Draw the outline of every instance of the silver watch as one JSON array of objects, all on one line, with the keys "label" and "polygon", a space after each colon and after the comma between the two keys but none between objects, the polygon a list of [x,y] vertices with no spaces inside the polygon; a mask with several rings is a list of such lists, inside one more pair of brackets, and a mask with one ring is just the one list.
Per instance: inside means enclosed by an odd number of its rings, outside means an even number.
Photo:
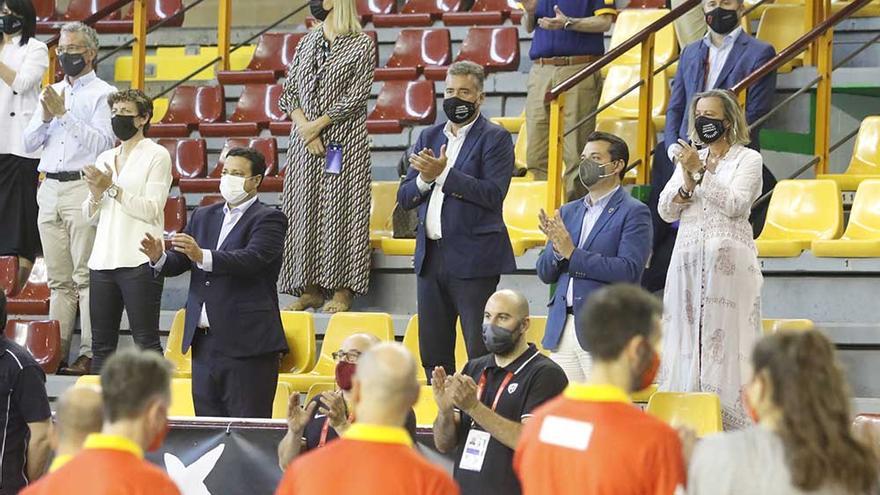
[{"label": "silver watch", "polygon": [[701,170],[693,172],[690,172],[690,175],[693,180],[697,183],[701,182],[705,172],[705,169],[701,169]]},{"label": "silver watch", "polygon": [[117,197],[118,193],[118,188],[115,184],[111,184],[111,186],[109,186],[107,190],[107,194],[109,198],[114,199]]}]

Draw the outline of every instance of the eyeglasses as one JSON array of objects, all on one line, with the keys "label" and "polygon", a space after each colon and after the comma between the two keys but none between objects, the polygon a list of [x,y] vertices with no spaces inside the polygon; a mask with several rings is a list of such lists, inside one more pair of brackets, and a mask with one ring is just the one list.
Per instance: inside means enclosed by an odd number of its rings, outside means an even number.
[{"label": "eyeglasses", "polygon": [[79,45],[68,45],[64,46],[59,46],[55,48],[56,55],[62,55],[66,53],[71,54],[81,54],[88,50],[88,47]]},{"label": "eyeglasses", "polygon": [[333,358],[336,362],[344,361],[350,363],[356,363],[362,353],[356,350],[348,351],[339,350],[331,354]]}]

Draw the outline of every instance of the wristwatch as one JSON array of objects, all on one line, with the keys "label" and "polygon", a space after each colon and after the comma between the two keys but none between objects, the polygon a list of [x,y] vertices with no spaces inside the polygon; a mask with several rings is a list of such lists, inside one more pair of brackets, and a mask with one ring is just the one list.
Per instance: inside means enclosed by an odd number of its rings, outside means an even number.
[{"label": "wristwatch", "polygon": [[705,172],[705,168],[704,168],[697,171],[691,172],[690,173],[691,178],[697,183],[700,183],[703,177]]},{"label": "wristwatch", "polygon": [[110,184],[112,185],[107,188],[107,194],[109,198],[114,199],[117,197],[119,191],[118,187],[114,184]]}]

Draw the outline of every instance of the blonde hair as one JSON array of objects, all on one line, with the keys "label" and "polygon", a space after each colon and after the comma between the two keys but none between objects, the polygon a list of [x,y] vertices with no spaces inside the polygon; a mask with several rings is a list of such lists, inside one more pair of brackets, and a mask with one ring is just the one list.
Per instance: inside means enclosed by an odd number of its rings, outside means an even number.
[{"label": "blonde hair", "polygon": [[333,7],[328,17],[324,22],[333,34],[340,36],[355,34],[362,32],[362,27],[360,21],[360,16],[357,11],[355,0],[333,0]]},{"label": "blonde hair", "polygon": [[689,115],[689,126],[688,135],[692,142],[701,143],[695,129],[696,109],[697,102],[702,99],[711,97],[718,98],[722,103],[724,114],[723,118],[730,123],[730,127],[726,130],[725,138],[731,146],[738,144],[745,145],[751,142],[749,128],[744,111],[733,93],[728,90],[716,89],[712,89],[695,95],[692,100]]}]

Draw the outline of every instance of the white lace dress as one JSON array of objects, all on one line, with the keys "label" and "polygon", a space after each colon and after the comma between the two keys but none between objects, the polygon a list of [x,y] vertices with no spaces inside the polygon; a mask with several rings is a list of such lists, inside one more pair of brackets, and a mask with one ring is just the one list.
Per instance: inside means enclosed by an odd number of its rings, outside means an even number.
[{"label": "white lace dress", "polygon": [[[759,152],[735,144],[720,161],[714,173],[706,173],[701,184],[697,186],[690,204],[680,205],[672,202],[683,183],[682,167],[678,168],[660,195],[658,211],[666,222],[680,220],[679,230],[668,272],[664,300],[662,365],[660,375],[660,390],[683,392],[714,392],[720,396],[724,429],[740,429],[751,424],[742,405],[741,389],[748,378],[751,349],[761,333],[761,289],[763,281],[748,219],[752,203],[758,198],[762,187],[762,158]],[[700,158],[705,162],[709,150],[700,151]]]}]

